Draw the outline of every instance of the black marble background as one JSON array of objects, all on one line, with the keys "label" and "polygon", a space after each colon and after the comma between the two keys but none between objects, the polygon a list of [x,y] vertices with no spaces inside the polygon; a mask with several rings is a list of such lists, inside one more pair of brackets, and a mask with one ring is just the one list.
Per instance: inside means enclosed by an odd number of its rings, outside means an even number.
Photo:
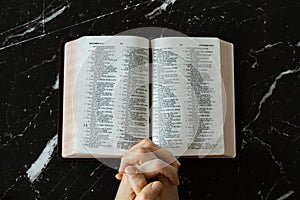
[{"label": "black marble background", "polygon": [[300,199],[300,31],[300,0],[270,0],[266,1],[252,0],[206,0],[195,1],[189,0],[118,1],[108,0],[80,0],[76,1],[60,0],[2,0],[0,10],[0,83],[1,90],[0,107],[1,111],[0,130],[0,199],[113,199],[119,183],[114,177],[116,171],[94,160],[66,161],[57,156],[57,142],[59,111],[58,99],[59,95],[58,80],[61,44],[84,35],[111,35],[134,28],[149,26],[170,28],[191,36],[216,36],[235,44],[235,70],[237,145],[238,153],[236,159],[199,159],[181,160],[180,178],[181,182],[179,189],[181,199],[261,199],[265,200]]}]

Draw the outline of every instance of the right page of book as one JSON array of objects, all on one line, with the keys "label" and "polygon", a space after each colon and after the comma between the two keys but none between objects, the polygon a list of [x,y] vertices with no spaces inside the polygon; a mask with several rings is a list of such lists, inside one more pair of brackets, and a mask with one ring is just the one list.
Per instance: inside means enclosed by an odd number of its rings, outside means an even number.
[{"label": "right page of book", "polygon": [[159,38],[151,41],[153,58],[152,77],[152,138],[155,143],[168,149],[177,156],[195,156],[218,155],[224,154],[223,114],[222,101],[222,83],[220,63],[220,40],[217,38],[208,38],[170,37],[168,38]]}]

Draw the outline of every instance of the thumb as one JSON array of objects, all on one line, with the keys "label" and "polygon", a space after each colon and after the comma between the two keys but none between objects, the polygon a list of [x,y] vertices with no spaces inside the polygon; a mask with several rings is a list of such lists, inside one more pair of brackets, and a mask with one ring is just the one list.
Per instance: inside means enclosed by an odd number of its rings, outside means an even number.
[{"label": "thumb", "polygon": [[142,191],[136,196],[135,200],[153,200],[157,199],[160,194],[160,193],[162,189],[162,183],[158,181],[153,181],[155,182],[150,183],[144,187]]},{"label": "thumb", "polygon": [[147,181],[145,177],[136,167],[132,166],[127,166],[129,167],[125,168],[125,174],[128,180],[128,182],[131,187],[135,193],[136,194],[140,193],[143,188],[147,185]]}]

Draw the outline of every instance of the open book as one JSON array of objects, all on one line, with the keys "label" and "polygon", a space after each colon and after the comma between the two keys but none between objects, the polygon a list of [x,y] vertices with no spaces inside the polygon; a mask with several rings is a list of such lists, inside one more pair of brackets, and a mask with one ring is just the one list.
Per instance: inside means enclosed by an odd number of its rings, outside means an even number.
[{"label": "open book", "polygon": [[234,79],[233,58],[233,45],[217,38],[166,37],[149,40],[145,38],[133,36],[88,36],[66,43],[64,49],[64,70],[62,140],[62,156],[69,158],[106,157],[121,157],[126,150],[144,138],[148,137],[152,139],[154,143],[167,149],[177,156],[197,157],[201,156],[216,157],[235,157]]}]

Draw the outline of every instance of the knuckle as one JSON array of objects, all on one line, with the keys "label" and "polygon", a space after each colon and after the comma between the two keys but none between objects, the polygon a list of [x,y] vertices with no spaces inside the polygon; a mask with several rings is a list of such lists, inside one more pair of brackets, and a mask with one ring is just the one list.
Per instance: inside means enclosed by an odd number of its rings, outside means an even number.
[{"label": "knuckle", "polygon": [[162,160],[158,159],[154,159],[153,162],[153,166],[155,169],[159,169],[163,167],[164,163]]},{"label": "knuckle", "polygon": [[135,153],[147,153],[148,152],[146,148],[142,147],[137,149],[136,148]]},{"label": "knuckle", "polygon": [[148,138],[144,138],[146,139],[143,139],[143,143],[146,144],[152,143],[152,140]]}]

